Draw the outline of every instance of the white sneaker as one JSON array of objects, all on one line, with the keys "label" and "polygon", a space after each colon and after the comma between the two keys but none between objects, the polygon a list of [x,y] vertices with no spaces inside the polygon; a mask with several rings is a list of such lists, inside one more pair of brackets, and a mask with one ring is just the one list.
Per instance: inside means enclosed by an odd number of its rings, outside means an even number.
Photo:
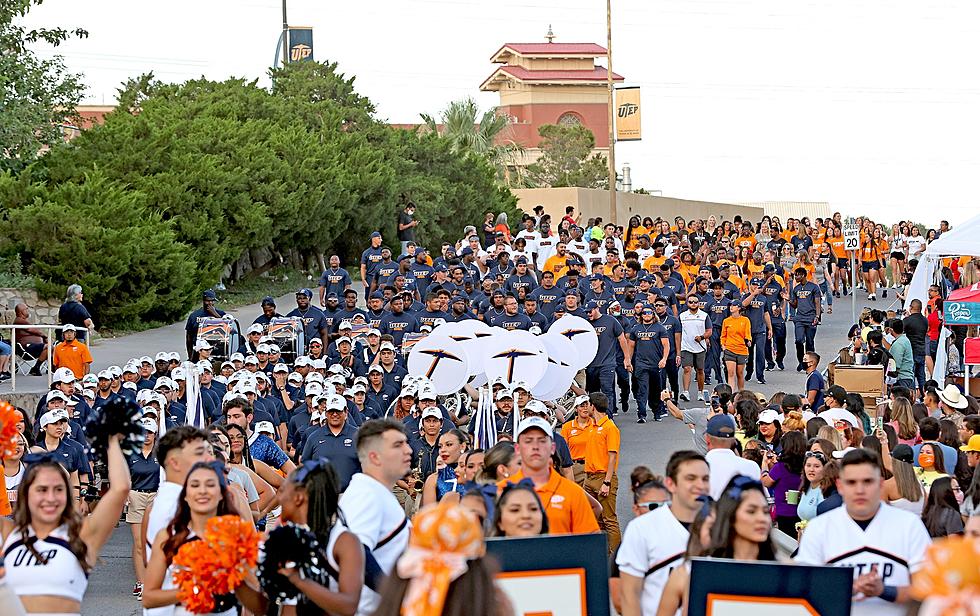
[{"label": "white sneaker", "polygon": [[698,392],[697,401],[704,401],[705,399],[705,397],[704,392],[700,391]]},{"label": "white sneaker", "polygon": [[685,401],[690,401],[690,396],[688,392],[684,391],[680,393],[680,399],[684,400]]},{"label": "white sneaker", "polygon": [[875,301],[876,299],[876,298],[875,294],[869,294],[867,298],[868,300]]}]

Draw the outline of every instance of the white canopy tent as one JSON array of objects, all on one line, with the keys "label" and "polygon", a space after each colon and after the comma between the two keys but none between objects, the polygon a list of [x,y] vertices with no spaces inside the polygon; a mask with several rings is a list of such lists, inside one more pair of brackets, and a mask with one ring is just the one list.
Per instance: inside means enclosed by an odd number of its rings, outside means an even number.
[{"label": "white canopy tent", "polygon": [[929,285],[933,283],[936,275],[937,266],[941,259],[949,257],[958,257],[964,255],[980,255],[980,216],[976,216],[945,233],[927,247],[925,252],[920,256],[918,265],[908,288],[904,305],[906,309],[911,299],[919,299],[924,305],[927,300],[927,292]]},{"label": "white canopy tent", "polygon": [[[980,216],[976,216],[945,233],[930,244],[920,258],[912,279],[907,290],[904,306],[905,309],[913,299],[918,299],[925,305],[928,300],[928,287],[938,280],[937,267],[943,258],[971,255],[980,255]],[[944,327],[940,335],[939,346],[933,372],[934,378],[944,385],[944,378],[936,378],[935,375],[946,375],[946,341],[950,331]]]}]

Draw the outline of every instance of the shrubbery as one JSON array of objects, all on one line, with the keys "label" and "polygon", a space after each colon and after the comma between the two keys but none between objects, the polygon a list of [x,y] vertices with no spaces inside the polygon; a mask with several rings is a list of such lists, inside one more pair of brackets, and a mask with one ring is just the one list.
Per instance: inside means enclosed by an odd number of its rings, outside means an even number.
[{"label": "shrubbery", "polygon": [[272,93],[242,79],[219,82],[196,80],[179,85],[159,84],[147,76],[131,82],[120,92],[120,108],[107,116],[104,124],[51,151],[19,175],[0,175],[0,202],[6,206],[0,225],[0,254],[20,253],[27,273],[41,280],[41,290],[58,295],[73,281],[82,284],[99,324],[180,319],[197,300],[199,292],[217,282],[225,268],[250,251],[267,248],[282,256],[302,259],[338,252],[345,264],[355,264],[371,230],[382,230],[388,244],[397,248],[395,229],[397,214],[407,198],[418,203],[419,237],[436,249],[441,241],[456,241],[463,225],[480,223],[484,211],[517,213],[515,197],[495,184],[493,170],[479,156],[452,154],[444,140],[393,129],[374,119],[372,103],[354,92],[353,81],[337,73],[335,64],[303,63],[275,71]]}]

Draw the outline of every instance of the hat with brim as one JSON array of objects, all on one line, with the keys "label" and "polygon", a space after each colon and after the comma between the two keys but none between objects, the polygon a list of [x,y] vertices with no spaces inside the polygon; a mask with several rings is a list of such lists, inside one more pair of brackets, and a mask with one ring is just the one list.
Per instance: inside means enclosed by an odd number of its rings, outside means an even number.
[{"label": "hat with brim", "polygon": [[967,408],[968,402],[955,384],[949,384],[942,391],[938,392],[939,399],[945,404],[953,409],[960,410]]}]

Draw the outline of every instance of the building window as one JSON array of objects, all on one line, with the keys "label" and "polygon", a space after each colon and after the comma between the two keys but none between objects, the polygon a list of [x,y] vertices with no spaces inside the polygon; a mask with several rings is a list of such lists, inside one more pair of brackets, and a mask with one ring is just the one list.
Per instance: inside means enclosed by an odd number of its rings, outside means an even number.
[{"label": "building window", "polygon": [[557,124],[561,126],[574,126],[582,124],[582,120],[577,114],[570,112],[566,112],[559,117]]}]

